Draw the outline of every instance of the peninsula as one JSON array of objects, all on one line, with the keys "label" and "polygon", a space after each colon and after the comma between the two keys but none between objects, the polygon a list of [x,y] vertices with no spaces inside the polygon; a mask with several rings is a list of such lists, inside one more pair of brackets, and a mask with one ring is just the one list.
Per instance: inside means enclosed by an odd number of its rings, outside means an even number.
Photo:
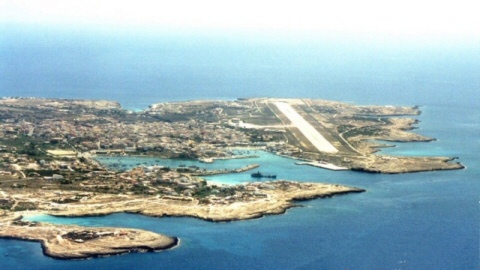
[{"label": "peninsula", "polygon": [[67,225],[50,224],[17,220],[13,221],[2,222],[2,217],[0,217],[0,237],[5,238],[9,238],[40,242],[45,255],[58,259],[82,259],[95,257],[115,255],[132,252],[156,251],[175,247],[178,243],[178,239],[173,237],[169,237],[147,231],[135,229],[111,228],[95,228]]},{"label": "peninsula", "polygon": [[418,122],[414,117],[421,113],[417,107],[377,106],[357,106],[353,104],[309,99],[279,99],[263,98],[228,101],[192,101],[154,104],[144,111],[134,112],[123,109],[117,102],[32,98],[1,98],[0,106],[0,210],[0,236],[41,242],[45,254],[57,258],[83,258],[139,251],[155,251],[178,245],[178,238],[127,228],[88,228],[21,221],[22,214],[32,211],[57,216],[89,216],[125,212],[154,216],[188,216],[216,222],[243,220],[283,213],[298,201],[364,191],[360,188],[331,184],[295,182],[291,180],[265,181],[233,185],[221,185],[208,182],[201,177],[219,174],[241,173],[260,167],[254,163],[242,168],[206,170],[195,166],[186,167],[140,166],[134,168],[106,167],[94,158],[100,156],[148,156],[160,159],[193,159],[210,163],[218,159],[255,158],[249,155],[239,156],[234,149],[253,148],[296,159],[298,165],[308,165],[334,170],[356,170],[377,173],[401,173],[440,170],[461,169],[462,165],[449,157],[406,157],[377,155],[378,148],[387,146],[384,142],[430,141],[434,139],[411,132]]},{"label": "peninsula", "polygon": [[4,209],[0,214],[0,238],[9,238],[40,242],[46,255],[60,259],[77,259],[122,254],[122,253],[164,250],[178,245],[179,239],[142,230],[127,228],[96,228],[21,221],[23,213],[41,213],[57,216],[71,217],[105,215],[121,212],[136,213],[155,217],[170,216],[188,216],[216,222],[220,222],[251,219],[274,214],[282,214],[289,208],[297,206],[295,201],[329,197],[342,194],[363,192],[363,189],[330,184],[312,183],[301,183],[284,181],[253,183],[225,187],[210,186],[197,189],[197,194],[172,195],[128,194],[117,194],[66,190],[61,186],[49,186],[45,189],[33,188],[33,181],[28,181],[23,188],[0,189],[0,207]]}]

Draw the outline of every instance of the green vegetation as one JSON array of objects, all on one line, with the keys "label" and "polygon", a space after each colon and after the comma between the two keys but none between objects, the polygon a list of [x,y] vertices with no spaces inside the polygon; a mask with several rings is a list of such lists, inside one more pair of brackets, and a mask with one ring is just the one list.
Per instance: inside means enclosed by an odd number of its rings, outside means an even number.
[{"label": "green vegetation", "polygon": [[135,192],[133,193],[139,195],[145,194],[148,194],[148,192],[150,189],[149,187],[142,185],[133,185],[133,186],[130,190],[131,192]]},{"label": "green vegetation", "polygon": [[370,137],[383,135],[384,131],[384,130],[376,126],[366,126],[368,127],[364,127],[356,128],[352,129],[344,133],[344,137],[348,138],[357,136],[361,135],[362,136]]},{"label": "green vegetation", "polygon": [[2,209],[6,210],[11,209],[12,206],[14,205],[14,201],[12,200],[4,199],[0,199],[0,209]]},{"label": "green vegetation", "polygon": [[194,197],[200,198],[204,198],[211,195],[212,193],[213,188],[210,186],[206,186],[206,185],[197,189],[193,194]]},{"label": "green vegetation", "polygon": [[16,211],[34,210],[37,209],[37,205],[31,202],[17,202],[17,203],[13,209],[11,210]]}]

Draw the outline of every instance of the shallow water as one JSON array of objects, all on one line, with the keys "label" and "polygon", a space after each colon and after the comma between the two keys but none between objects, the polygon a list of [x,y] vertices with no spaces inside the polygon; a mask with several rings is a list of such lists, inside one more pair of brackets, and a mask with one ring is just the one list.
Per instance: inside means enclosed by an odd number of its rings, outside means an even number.
[{"label": "shallow water", "polygon": [[[480,78],[480,59],[478,50],[436,47],[425,49],[388,48],[340,46],[331,43],[307,45],[264,45],[260,48],[239,44],[215,44],[203,39],[197,47],[188,40],[169,40],[160,38],[148,44],[121,38],[104,40],[95,36],[67,39],[61,36],[10,31],[0,43],[0,96],[40,96],[70,98],[115,99],[130,109],[144,108],[148,105],[159,101],[221,98],[232,99],[243,96],[306,97],[351,101],[360,104],[422,105],[418,133],[439,139],[428,143],[405,143],[393,148],[383,149],[381,153],[400,155],[438,155],[456,157],[468,168],[464,170],[394,175],[385,175],[346,171],[336,172],[305,166],[293,165],[295,161],[263,153],[259,159],[218,161],[212,164],[197,164],[201,167],[242,167],[253,162],[261,164],[260,171],[277,173],[279,179],[338,183],[366,188],[367,192],[300,203],[305,207],[290,209],[286,214],[239,222],[213,223],[191,218],[153,218],[130,214],[118,214],[102,217],[78,218],[56,218],[42,215],[27,217],[32,220],[95,226],[115,226],[141,228],[179,237],[182,242],[178,248],[166,252],[134,254],[79,261],[60,261],[43,256],[39,243],[0,239],[0,269],[305,269],[479,269],[479,209],[480,171],[478,165],[480,149]],[[235,183],[252,180],[248,173],[208,177],[213,181]],[[179,161],[165,161],[167,166],[177,165]],[[186,165],[198,163],[181,161]]]},{"label": "shallow water", "polygon": [[[29,217],[28,220],[78,224],[86,226],[117,226],[141,228],[179,237],[182,241],[180,247],[170,251],[150,254],[135,254],[84,261],[63,262],[37,256],[34,260],[37,264],[54,269],[78,269],[86,267],[109,267],[113,265],[126,269],[133,267],[137,269],[183,268],[208,269],[216,268],[253,269],[409,269],[468,269],[478,264],[478,253],[473,251],[478,248],[478,205],[479,169],[475,167],[476,155],[471,149],[480,145],[467,145],[448,136],[456,133],[443,131],[430,124],[421,131],[444,139],[424,145],[446,150],[440,154],[452,154],[452,149],[456,149],[455,153],[468,168],[464,170],[393,175],[372,174],[346,171],[335,172],[306,166],[295,165],[293,160],[266,153],[259,152],[260,158],[248,160],[237,160],[221,161],[236,166],[254,160],[261,165],[260,169],[273,170],[282,178],[303,181],[332,182],[366,188],[367,192],[299,203],[305,207],[289,209],[286,214],[239,222],[213,223],[191,218],[153,218],[130,214],[116,214],[104,217],[80,218],[56,218],[42,215]],[[227,175],[211,177],[215,181],[234,182],[251,181],[247,172],[245,176]],[[432,108],[424,113],[424,123],[435,121],[430,113],[437,111]],[[468,126],[465,130],[457,130],[468,134],[473,133]],[[465,126],[465,120],[452,126]],[[25,243],[7,240],[17,246]],[[27,248],[34,249],[31,243],[26,243]]]}]

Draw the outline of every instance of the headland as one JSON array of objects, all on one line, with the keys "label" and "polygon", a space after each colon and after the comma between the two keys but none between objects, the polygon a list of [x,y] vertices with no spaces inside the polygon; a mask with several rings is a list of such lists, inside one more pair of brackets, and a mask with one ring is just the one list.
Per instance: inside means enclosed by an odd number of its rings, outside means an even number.
[{"label": "headland", "polygon": [[176,246],[179,240],[174,237],[170,237],[147,231],[137,229],[115,228],[103,227],[105,228],[98,228],[84,227],[72,225],[63,225],[33,222],[17,220],[9,221],[0,217],[0,238],[22,239],[21,240],[40,242],[45,255],[58,259],[82,259],[115,255],[133,252],[147,252],[165,250]]},{"label": "headland", "polygon": [[419,107],[379,106],[358,106],[347,103],[305,99],[279,99],[263,98],[228,101],[197,101],[154,104],[144,111],[134,112],[123,109],[117,102],[31,98],[2,98],[0,104],[0,208],[4,210],[0,218],[0,236],[41,242],[46,255],[58,258],[82,258],[123,253],[133,251],[150,251],[168,248],[177,244],[178,239],[140,230],[111,228],[91,228],[26,222],[17,219],[25,210],[59,216],[87,216],[126,212],[154,216],[187,216],[218,222],[252,219],[266,215],[279,214],[296,205],[296,201],[328,197],[341,194],[364,192],[364,189],[333,184],[303,183],[288,180],[266,181],[236,185],[218,185],[205,181],[202,176],[244,172],[259,167],[254,163],[242,168],[207,170],[193,166],[185,167],[141,166],[130,169],[120,168],[107,168],[94,159],[100,155],[126,156],[133,155],[172,159],[193,159],[211,163],[219,159],[246,158],[235,154],[234,148],[253,148],[296,159],[297,163],[335,170],[353,170],[377,173],[399,173],[459,169],[464,167],[451,157],[406,157],[377,155],[378,148],[384,146],[376,141],[402,142],[429,141],[435,140],[412,132],[418,121],[412,117],[420,114]]}]

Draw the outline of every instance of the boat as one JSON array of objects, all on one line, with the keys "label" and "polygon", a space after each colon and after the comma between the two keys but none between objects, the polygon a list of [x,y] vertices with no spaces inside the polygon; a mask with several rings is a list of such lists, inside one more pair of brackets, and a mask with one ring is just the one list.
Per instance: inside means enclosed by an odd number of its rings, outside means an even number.
[{"label": "boat", "polygon": [[253,178],[269,178],[276,179],[277,176],[273,174],[263,174],[259,171],[255,172],[257,173],[252,173],[251,176]]}]

